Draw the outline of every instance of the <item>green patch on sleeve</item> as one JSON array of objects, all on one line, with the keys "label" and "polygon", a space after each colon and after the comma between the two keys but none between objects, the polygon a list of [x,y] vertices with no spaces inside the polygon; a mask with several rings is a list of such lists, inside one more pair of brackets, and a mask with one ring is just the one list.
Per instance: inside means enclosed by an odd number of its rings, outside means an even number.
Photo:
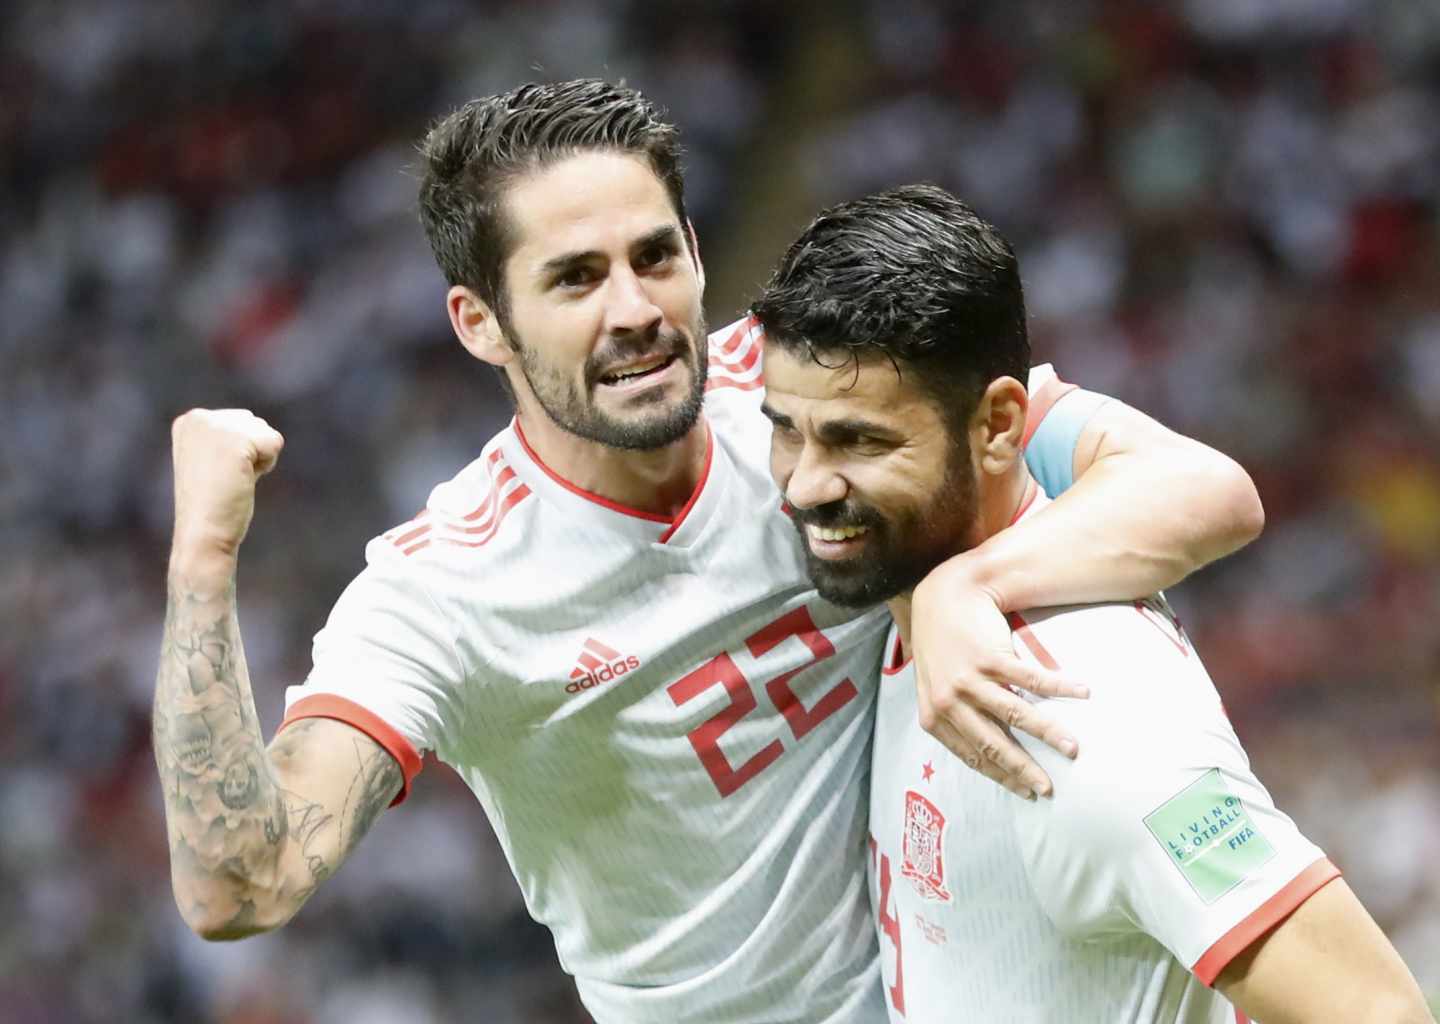
[{"label": "green patch on sleeve", "polygon": [[1257,829],[1240,799],[1231,792],[1218,769],[1212,769],[1143,818],[1148,830],[1202,901],[1210,905],[1253,874],[1275,856],[1276,850]]}]

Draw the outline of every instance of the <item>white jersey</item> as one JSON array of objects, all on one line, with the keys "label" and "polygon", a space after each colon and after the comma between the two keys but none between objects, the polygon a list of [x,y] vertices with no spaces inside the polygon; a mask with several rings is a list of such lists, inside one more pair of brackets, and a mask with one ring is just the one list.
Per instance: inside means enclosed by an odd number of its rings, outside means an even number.
[{"label": "white jersey", "polygon": [[[628,509],[571,485],[542,464],[515,422],[488,443],[479,459],[433,492],[421,515],[368,544],[367,567],[343,594],[314,644],[314,667],[305,685],[288,690],[286,724],[307,716],[337,717],[374,737],[401,762],[407,789],[426,749],[457,770],[485,808],[533,916],[552,930],[562,967],[575,976],[583,1003],[599,1022],[875,1022],[885,1020],[864,872],[872,708],[889,618],[883,608],[860,614],[821,601],[807,580],[801,543],[768,472],[769,422],[760,412],[761,333],[747,320],[712,336],[705,414],[709,432],[708,466],[689,504],[673,519]],[[1050,398],[1064,390],[1052,374],[1041,374]],[[1072,451],[1079,427],[1056,442]]]},{"label": "white jersey", "polygon": [[918,1024],[962,1019],[1018,1022],[1124,1021],[1229,1024],[1245,1020],[1210,985],[1228,962],[1339,873],[1273,803],[1253,773],[1202,664],[1161,596],[1146,601],[1049,609],[1012,616],[1018,654],[1089,685],[1089,700],[1044,700],[1045,712],[1076,735],[1082,753],[1073,763],[1022,734],[1019,738],[1053,778],[1054,797],[1026,803],[960,765],[918,725],[913,663],[900,661],[895,638],[879,696],[871,789],[871,887],[891,1021]]}]

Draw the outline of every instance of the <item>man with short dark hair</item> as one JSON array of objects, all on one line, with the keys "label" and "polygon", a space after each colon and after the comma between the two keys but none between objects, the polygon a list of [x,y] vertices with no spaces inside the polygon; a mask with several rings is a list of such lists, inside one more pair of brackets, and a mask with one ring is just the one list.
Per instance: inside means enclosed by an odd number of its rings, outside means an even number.
[{"label": "man with short dark hair", "polygon": [[1015,801],[955,764],[919,725],[911,650],[912,592],[936,565],[1037,516],[1048,501],[1026,467],[1028,344],[1017,263],[1006,239],[962,202],[939,188],[916,185],[845,203],[823,212],[789,249],[754,309],[768,336],[766,411],[773,424],[772,469],[805,544],[809,572],[823,598],[852,607],[886,601],[895,619],[878,707],[871,780],[870,871],[891,1020],[913,1024],[954,1020],[1232,1022],[1251,1014],[1268,1023],[1429,1020],[1417,984],[1328,860],[1274,804],[1252,772],[1210,680],[1163,598],[1012,612],[1016,647],[1037,663],[1089,681],[1090,700],[1045,702],[1086,747],[1073,763],[1026,742],[1055,778],[1054,797],[1038,803]]},{"label": "man with short dark hair", "polygon": [[[864,890],[865,775],[887,614],[849,610],[817,597],[765,463],[770,426],[760,413],[762,338],[750,319],[706,339],[701,304],[704,274],[684,205],[673,131],[634,90],[586,80],[525,87],[472,103],[439,122],[424,144],[423,221],[449,285],[446,310],[462,346],[506,376],[517,415],[413,520],[371,541],[366,563],[317,636],[309,679],[288,691],[285,721],[267,751],[253,709],[235,612],[236,555],[252,514],[256,479],[275,465],[282,438],[243,410],[189,412],[174,424],[176,519],[165,636],[156,690],[154,738],[169,827],[172,882],[183,916],[202,936],[233,939],[283,925],[346,857],[388,804],[403,797],[427,749],[455,768],[486,809],[534,917],[548,927],[589,1011],[601,1022],[861,1022],[883,1017],[876,946]],[[1083,477],[1045,525],[985,559],[962,560],[946,591],[972,603],[937,614],[932,652],[960,650],[935,683],[948,741],[993,775],[1021,769],[1026,787],[1044,786],[986,712],[1063,745],[1066,739],[1004,686],[989,684],[970,702],[954,695],[968,668],[960,625],[983,636],[982,615],[1003,621],[995,594],[1023,594],[1101,506],[1108,526],[1074,579],[1040,584],[1047,600],[1077,600],[1096,584],[1142,594],[1237,546],[1258,530],[1251,484],[1238,468],[1193,442],[1157,436],[1148,422],[1079,415],[1087,396],[1074,391],[1039,428],[1032,449]],[[991,655],[979,674],[1046,694],[1075,693],[1057,674]],[[1136,492],[1194,508],[1198,529],[1183,533],[1134,514]],[[1064,390],[1048,373],[1045,394]]]}]

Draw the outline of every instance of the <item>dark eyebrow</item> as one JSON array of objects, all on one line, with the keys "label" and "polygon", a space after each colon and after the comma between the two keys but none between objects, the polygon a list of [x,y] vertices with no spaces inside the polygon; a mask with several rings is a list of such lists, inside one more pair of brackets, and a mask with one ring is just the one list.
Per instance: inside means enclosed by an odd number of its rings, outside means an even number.
[{"label": "dark eyebrow", "polygon": [[762,413],[774,424],[783,427],[788,427],[792,425],[792,421],[789,417],[779,413],[769,406],[767,402],[762,402],[761,409]]},{"label": "dark eyebrow", "polygon": [[678,249],[682,244],[681,234],[675,225],[663,225],[643,236],[631,245],[632,250],[641,251],[660,244],[668,244],[671,248]]},{"label": "dark eyebrow", "polygon": [[848,440],[863,436],[878,438],[883,440],[896,441],[901,439],[899,435],[883,425],[862,419],[847,418],[827,421],[820,424],[817,432],[824,441],[832,443]]},{"label": "dark eyebrow", "polygon": [[[588,250],[565,253],[551,258],[540,264],[539,271],[541,276],[548,276],[560,273],[573,267],[596,259],[603,258],[604,254],[597,250]],[[641,251],[659,244],[667,243],[675,249],[681,245],[679,230],[673,225],[663,225],[642,236],[631,244],[631,251]]]}]

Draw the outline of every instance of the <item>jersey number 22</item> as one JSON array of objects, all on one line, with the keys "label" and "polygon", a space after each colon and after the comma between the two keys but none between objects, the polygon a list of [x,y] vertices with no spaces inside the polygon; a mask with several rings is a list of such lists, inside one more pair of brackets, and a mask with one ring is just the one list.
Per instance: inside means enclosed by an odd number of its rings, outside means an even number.
[{"label": "jersey number 22", "polygon": [[[738,767],[734,767],[719,746],[720,737],[759,705],[754,690],[729,653],[721,653],[666,688],[677,708],[714,686],[724,686],[731,702],[688,733],[688,738],[723,799],[733,793],[779,758],[786,748],[778,736]],[[807,710],[790,687],[790,680],[801,671],[836,654],[834,645],[816,626],[808,609],[802,605],[756,632],[746,640],[746,648],[756,660],[792,637],[805,645],[813,655],[811,660],[766,682],[763,688],[770,702],[782,714],[795,740],[799,740],[859,694],[855,685],[847,676]]]}]

